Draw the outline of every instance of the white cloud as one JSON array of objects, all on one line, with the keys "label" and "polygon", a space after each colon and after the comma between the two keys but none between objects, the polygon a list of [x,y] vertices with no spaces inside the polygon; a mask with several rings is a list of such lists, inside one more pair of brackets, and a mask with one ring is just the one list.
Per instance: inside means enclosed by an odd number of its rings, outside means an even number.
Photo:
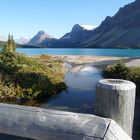
[{"label": "white cloud", "polygon": [[79,25],[82,27],[88,30],[92,30],[96,28],[98,26],[94,25]]}]

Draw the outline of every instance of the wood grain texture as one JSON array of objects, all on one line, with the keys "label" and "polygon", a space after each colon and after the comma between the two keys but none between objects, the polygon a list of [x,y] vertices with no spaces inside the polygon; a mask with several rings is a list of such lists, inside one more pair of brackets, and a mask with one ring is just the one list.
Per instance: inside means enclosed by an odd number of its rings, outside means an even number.
[{"label": "wood grain texture", "polygon": [[118,79],[103,79],[105,80],[100,80],[96,90],[96,102],[95,109],[96,115],[98,115],[102,117],[105,117],[110,118],[116,121],[123,129],[129,136],[132,136],[133,121],[134,117],[135,98],[135,92],[136,88],[135,84],[129,81]]},{"label": "wood grain texture", "polygon": [[[85,114],[81,114],[69,112],[62,111],[50,110],[33,107],[28,107],[15,105],[1,104],[0,105],[0,132],[3,133],[17,136],[30,138],[38,140],[104,140],[102,139],[115,140],[111,137],[117,138],[118,135],[123,135],[124,139],[125,140],[131,140],[131,138],[117,125],[112,124],[113,121],[110,119],[100,117],[93,115]],[[110,135],[109,133],[110,132],[114,135]],[[118,140],[123,140],[123,139],[119,139],[119,137],[118,136]]]}]

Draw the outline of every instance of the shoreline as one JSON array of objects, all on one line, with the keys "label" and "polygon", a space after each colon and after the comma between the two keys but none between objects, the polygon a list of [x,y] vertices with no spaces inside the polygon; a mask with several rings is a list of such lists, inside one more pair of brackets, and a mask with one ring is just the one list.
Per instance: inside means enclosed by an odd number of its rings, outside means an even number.
[{"label": "shoreline", "polygon": [[104,56],[91,56],[75,55],[51,55],[52,57],[61,59],[65,61],[66,62],[70,63],[74,65],[90,64],[101,65],[97,63],[102,62],[103,64],[107,64],[112,62],[110,61],[116,61],[124,59],[128,59],[128,57],[120,57]]},{"label": "shoreline", "polygon": [[119,57],[112,57],[96,56],[83,56],[79,55],[81,56],[54,56],[64,60],[64,63],[66,63],[66,65],[70,65],[70,68],[65,67],[67,72],[68,71],[70,70],[73,73],[77,73],[86,67],[95,67],[100,69],[104,69],[107,65],[113,64],[118,62],[123,59]]},{"label": "shoreline", "polygon": [[61,59],[66,63],[71,65],[71,72],[76,73],[83,69],[83,68],[88,66],[95,67],[100,69],[104,69],[107,65],[109,65],[117,63],[121,61],[125,63],[126,65],[127,66],[132,67],[130,66],[135,67],[140,67],[140,57],[124,57],[102,56],[91,56],[75,55],[50,55],[55,58]]},{"label": "shoreline", "polygon": [[140,57],[124,57],[108,56],[92,56],[76,55],[49,55],[55,58],[61,59],[68,63],[70,63],[72,66],[77,65],[83,65],[85,64],[99,67],[101,66],[105,66],[107,65],[116,63],[120,61],[124,62],[127,66],[140,66]]},{"label": "shoreline", "polygon": [[[108,65],[114,64],[119,62],[123,62],[127,65],[126,66],[140,67],[140,57],[124,57],[108,56],[92,56],[86,55],[88,56],[82,55],[42,55],[45,59],[44,60],[50,57],[53,59],[58,60],[62,60],[64,62],[64,66],[68,64],[71,68],[69,69],[73,72],[77,72],[84,68],[84,67],[88,66],[95,67],[101,69],[103,69]],[[35,56],[30,56],[28,57],[32,57],[36,58],[39,57],[39,59],[41,55],[37,55]],[[65,69],[66,73],[68,70],[67,66]]]}]

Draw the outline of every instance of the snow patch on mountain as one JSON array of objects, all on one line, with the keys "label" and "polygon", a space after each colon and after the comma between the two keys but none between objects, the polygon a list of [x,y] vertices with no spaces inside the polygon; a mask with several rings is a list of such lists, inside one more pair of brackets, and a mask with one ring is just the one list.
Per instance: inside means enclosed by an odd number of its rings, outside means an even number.
[{"label": "snow patch on mountain", "polygon": [[95,25],[79,25],[82,27],[87,30],[93,30],[98,27]]}]

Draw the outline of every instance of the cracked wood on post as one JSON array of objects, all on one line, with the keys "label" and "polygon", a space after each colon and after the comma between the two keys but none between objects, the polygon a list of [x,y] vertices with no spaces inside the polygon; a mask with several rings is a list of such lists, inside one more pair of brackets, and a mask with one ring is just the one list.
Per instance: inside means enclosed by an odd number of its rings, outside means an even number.
[{"label": "cracked wood on post", "polygon": [[102,117],[105,117],[110,118],[116,121],[129,136],[132,136],[132,132],[134,115],[135,97],[135,91],[136,87],[135,84],[129,81],[118,79],[103,79],[105,80],[100,80],[98,86],[97,84],[96,97],[96,104],[95,106],[96,114]]},{"label": "cracked wood on post", "polygon": [[133,140],[121,129],[123,128],[120,128],[118,124],[113,120],[111,120],[110,124],[107,130],[105,137],[104,136],[103,140]]},{"label": "cracked wood on post", "polygon": [[[33,107],[28,107],[15,105],[1,104],[0,105],[0,132],[2,133],[14,135],[24,137],[30,138],[38,140],[102,140],[106,138],[109,140],[112,140],[110,136],[108,131],[110,131],[115,134],[117,133],[118,135],[122,135],[126,138],[123,140],[131,140],[119,126],[115,125],[116,126],[111,128],[112,121],[109,119],[107,119],[99,117],[93,115],[83,114],[74,113],[62,111],[50,110]],[[112,136],[115,138],[117,136]],[[119,139],[117,140],[121,140],[123,139]]]}]

